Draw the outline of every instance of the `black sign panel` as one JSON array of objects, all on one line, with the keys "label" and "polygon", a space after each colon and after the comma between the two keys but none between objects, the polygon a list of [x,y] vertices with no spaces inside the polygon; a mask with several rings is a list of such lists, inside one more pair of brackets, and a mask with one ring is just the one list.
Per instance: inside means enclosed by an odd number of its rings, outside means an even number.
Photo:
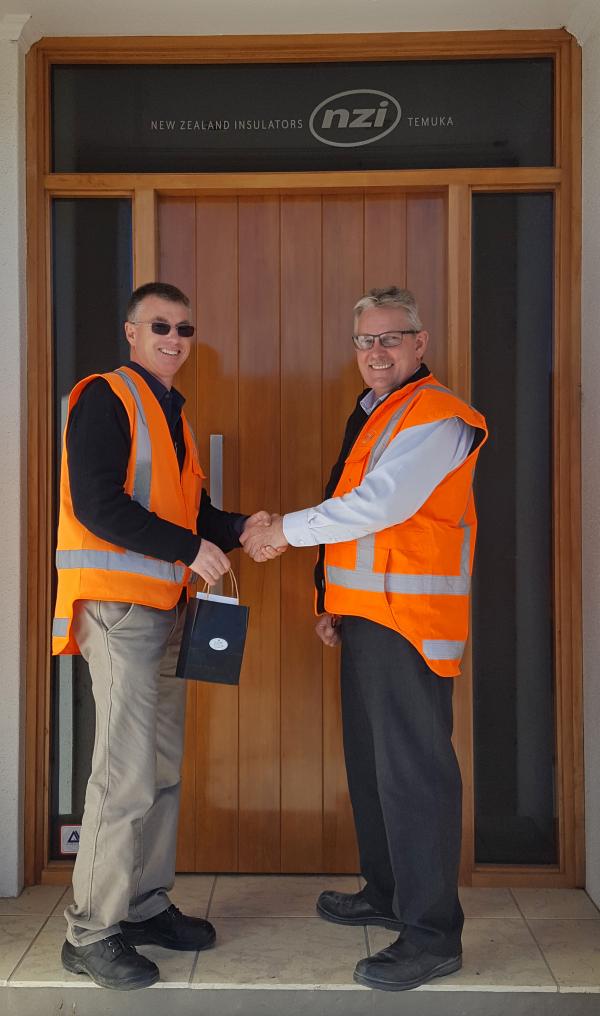
[{"label": "black sign panel", "polygon": [[488,60],[256,65],[63,65],[53,67],[52,94],[53,124],[53,168],[55,172],[199,172],[430,168],[553,165],[553,63],[551,59]]}]

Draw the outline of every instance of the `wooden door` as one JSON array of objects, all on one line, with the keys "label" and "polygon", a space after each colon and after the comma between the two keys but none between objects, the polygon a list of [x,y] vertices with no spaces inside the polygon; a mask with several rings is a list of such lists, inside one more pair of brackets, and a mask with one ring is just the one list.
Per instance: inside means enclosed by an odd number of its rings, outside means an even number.
[{"label": "wooden door", "polygon": [[[202,464],[208,474],[210,433],[224,435],[224,507],[249,513],[261,508],[286,512],[319,503],[329,471],[338,454],[345,421],[362,386],[351,341],[353,303],[370,287],[396,284],[414,289],[432,339],[427,363],[443,381],[447,374],[446,196],[440,194],[346,194],[163,198],[158,209],[160,279],[180,286],[194,300],[199,339],[178,381],[198,440]],[[314,633],[312,579],[315,551],[291,548],[278,560],[259,566],[237,551],[232,556],[243,602],[250,605],[250,624],[240,689],[193,683],[189,685],[178,866],[181,871],[308,872],[351,872],[359,870],[341,746],[338,651],[323,648]]]}]

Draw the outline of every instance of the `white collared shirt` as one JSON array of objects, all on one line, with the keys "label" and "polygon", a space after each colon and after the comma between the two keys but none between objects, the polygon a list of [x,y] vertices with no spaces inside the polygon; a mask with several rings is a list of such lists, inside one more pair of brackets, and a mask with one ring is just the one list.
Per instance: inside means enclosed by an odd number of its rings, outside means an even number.
[{"label": "white collared shirt", "polygon": [[[354,540],[402,522],[414,515],[444,478],[465,461],[471,449],[476,430],[459,418],[454,417],[401,430],[388,445],[376,464],[357,487],[345,495],[328,499],[316,506],[283,515],[283,529],[286,540],[293,546],[326,544]],[[378,397],[371,389],[360,402],[368,416],[386,396]]]}]

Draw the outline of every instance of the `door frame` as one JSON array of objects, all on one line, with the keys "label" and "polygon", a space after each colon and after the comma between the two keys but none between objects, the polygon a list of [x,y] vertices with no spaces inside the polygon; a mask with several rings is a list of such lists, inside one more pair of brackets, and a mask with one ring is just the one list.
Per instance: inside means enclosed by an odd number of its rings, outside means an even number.
[{"label": "door frame", "polygon": [[[470,650],[455,692],[455,732],[461,750],[465,812],[461,878],[462,885],[567,887],[584,885],[581,583],[580,338],[581,186],[581,50],[566,30],[545,31],[258,37],[41,39],[27,57],[28,415],[28,536],[25,821],[25,884],[68,882],[73,863],[49,860],[48,828],[50,765],[50,659],[53,444],[52,337],[50,255],[50,210],[53,197],[130,197],[133,205],[134,285],[154,279],[157,261],[157,201],[160,196],[383,191],[442,192],[447,199],[448,331],[449,386],[468,399],[470,388],[471,266],[471,194],[483,191],[543,191],[555,194],[554,419],[554,629],[559,863],[555,866],[476,865],[474,859],[473,710]],[[552,56],[555,64],[555,167],[530,168],[211,174],[54,174],[50,172],[50,71],[56,63],[226,63],[451,59]]]}]

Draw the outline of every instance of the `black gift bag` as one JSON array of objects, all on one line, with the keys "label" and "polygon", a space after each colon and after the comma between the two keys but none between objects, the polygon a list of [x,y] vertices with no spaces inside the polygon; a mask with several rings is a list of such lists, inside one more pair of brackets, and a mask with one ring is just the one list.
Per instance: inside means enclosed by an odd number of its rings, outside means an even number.
[{"label": "black gift bag", "polygon": [[[248,624],[249,607],[240,605],[238,596],[226,597],[203,592],[188,602],[183,634],[175,676],[184,679],[234,685],[238,685]],[[237,592],[235,577],[231,571],[230,576]]]}]

